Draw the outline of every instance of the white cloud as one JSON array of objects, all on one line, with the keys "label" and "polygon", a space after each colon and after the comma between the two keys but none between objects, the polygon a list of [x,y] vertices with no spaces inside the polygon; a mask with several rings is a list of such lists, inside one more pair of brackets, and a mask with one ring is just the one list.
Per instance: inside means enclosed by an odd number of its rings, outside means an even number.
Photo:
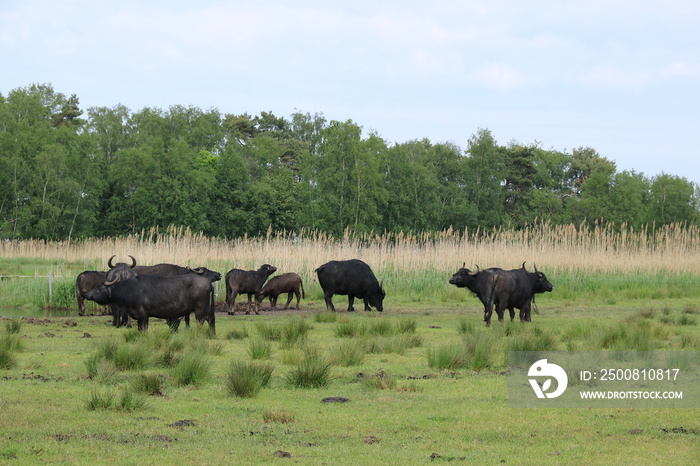
[{"label": "white cloud", "polygon": [[476,69],[473,75],[476,81],[483,85],[501,90],[510,90],[517,87],[522,86],[526,81],[519,71],[512,67],[503,63],[492,63],[483,65]]}]

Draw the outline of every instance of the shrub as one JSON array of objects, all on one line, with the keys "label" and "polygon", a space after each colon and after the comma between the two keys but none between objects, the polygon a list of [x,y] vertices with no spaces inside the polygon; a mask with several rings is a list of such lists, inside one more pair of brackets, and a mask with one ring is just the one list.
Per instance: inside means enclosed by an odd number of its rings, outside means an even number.
[{"label": "shrub", "polygon": [[267,359],[271,357],[272,347],[270,340],[259,338],[250,341],[248,347],[248,353],[252,359]]},{"label": "shrub", "polygon": [[406,350],[413,348],[422,346],[423,341],[422,337],[416,335],[402,334],[401,335],[379,336],[368,341],[367,346],[367,352],[378,354],[383,353],[387,354],[389,353],[404,354]]},{"label": "shrub", "polygon": [[0,345],[0,369],[10,369],[16,366],[17,364],[16,358],[14,356],[14,352],[9,349],[3,345]]},{"label": "shrub", "polygon": [[460,335],[470,334],[474,332],[475,328],[474,323],[463,318],[460,322],[457,330]]},{"label": "shrub", "polygon": [[337,324],[333,329],[335,336],[339,338],[346,337],[351,338],[364,336],[368,330],[367,325],[363,322],[354,319],[348,321]]},{"label": "shrub", "polygon": [[233,361],[229,367],[224,377],[224,383],[228,393],[235,396],[242,397],[254,397],[264,387],[268,385],[275,367],[268,364],[253,362],[237,361]]},{"label": "shrub", "polygon": [[338,346],[334,348],[331,359],[333,364],[334,364],[346,367],[360,365],[365,359],[367,352],[367,346],[365,342],[358,340],[345,340],[340,342]]},{"label": "shrub", "polygon": [[428,348],[426,353],[428,365],[431,368],[443,370],[450,370],[468,368],[470,361],[470,356],[466,350],[465,345],[457,342],[443,344],[437,347],[432,346]]},{"label": "shrub", "polygon": [[114,395],[109,391],[102,393],[97,392],[99,391],[93,391],[90,398],[87,402],[86,406],[88,410],[94,411],[100,409],[109,409],[113,406],[114,402]]},{"label": "shrub", "polygon": [[289,348],[300,345],[305,341],[309,331],[313,328],[301,318],[293,318],[284,325],[282,329],[282,333],[281,344],[282,348]]},{"label": "shrub", "polygon": [[131,387],[137,392],[145,393],[149,395],[155,395],[162,396],[163,377],[156,374],[140,374],[132,380]]},{"label": "shrub", "polygon": [[677,324],[682,326],[689,325],[696,325],[696,320],[688,314],[683,313],[679,318],[678,317]]},{"label": "shrub", "polygon": [[331,363],[322,356],[313,350],[309,350],[305,355],[304,359],[294,368],[287,373],[286,380],[288,384],[301,388],[322,388],[327,386],[331,380]]},{"label": "shrub", "polygon": [[209,377],[212,362],[203,350],[190,350],[184,354],[171,370],[172,377],[176,384],[181,386],[188,385],[195,385],[201,383]]},{"label": "shrub", "polygon": [[396,325],[396,333],[407,333],[411,334],[415,333],[417,327],[417,323],[415,319],[409,318],[404,318],[399,321]]},{"label": "shrub", "polygon": [[18,334],[5,333],[0,335],[0,348],[4,348],[9,352],[17,352],[22,350],[22,343],[20,339]]},{"label": "shrub", "polygon": [[228,332],[225,338],[229,340],[241,340],[249,337],[249,334],[247,329],[245,326],[239,329],[234,329]]},{"label": "shrub", "polygon": [[144,408],[147,404],[145,398],[134,391],[126,388],[122,392],[122,394],[119,400],[115,405],[115,409],[122,411],[133,411]]},{"label": "shrub", "polygon": [[314,321],[318,323],[331,323],[336,322],[337,318],[337,314],[335,312],[325,311],[324,312],[316,313],[314,316]]},{"label": "shrub", "polygon": [[487,368],[491,366],[491,354],[493,353],[495,344],[491,334],[484,332],[476,332],[465,337],[464,342],[466,352],[469,356],[470,364],[470,369],[477,371]]},{"label": "shrub", "polygon": [[151,363],[153,352],[152,348],[147,341],[143,340],[135,343],[129,343],[118,347],[113,356],[112,360],[118,369],[122,370],[136,370],[145,368]]},{"label": "shrub", "polygon": [[258,333],[261,337],[271,341],[276,341],[281,339],[282,335],[282,329],[277,326],[263,322],[256,323],[256,328]]},{"label": "shrub", "polygon": [[389,320],[381,319],[377,319],[377,321],[371,323],[369,327],[369,333],[375,335],[390,335],[394,333],[394,329],[391,322]]},{"label": "shrub", "polygon": [[265,423],[275,422],[283,424],[292,423],[294,420],[294,416],[284,411],[278,411],[268,410],[263,413],[262,418]]},{"label": "shrub", "polygon": [[381,389],[379,390],[392,389],[396,384],[395,379],[391,376],[383,371],[381,371],[375,375],[362,377],[360,380],[363,386],[372,389]]},{"label": "shrub", "polygon": [[10,335],[17,334],[20,332],[22,325],[20,320],[18,319],[10,319],[5,322],[5,325],[6,333]]}]

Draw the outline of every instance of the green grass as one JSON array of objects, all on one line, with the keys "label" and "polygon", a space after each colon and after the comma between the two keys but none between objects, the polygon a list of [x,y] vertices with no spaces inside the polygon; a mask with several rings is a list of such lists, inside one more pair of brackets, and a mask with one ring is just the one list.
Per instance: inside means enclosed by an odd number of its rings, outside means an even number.
[{"label": "green grass", "polygon": [[[484,326],[480,302],[472,296],[459,303],[400,305],[387,298],[384,314],[337,312],[335,321],[324,322],[302,312],[293,316],[265,312],[258,316],[217,316],[218,336],[212,339],[195,327],[172,334],[163,322],[154,318],[146,334],[110,327],[108,316],[19,318],[20,326],[15,335],[22,348],[11,350],[16,364],[0,371],[0,426],[0,462],[84,464],[87,457],[99,465],[118,461],[125,464],[237,463],[254,464],[280,462],[351,464],[365,459],[374,464],[458,463],[573,464],[695,464],[700,427],[696,409],[516,409],[508,408],[507,355],[510,348],[602,350],[602,344],[615,349],[700,350],[700,325],[678,323],[683,315],[698,319],[697,308],[688,302],[641,303],[637,306],[567,304],[549,299],[550,294],[538,298],[540,315],[533,314],[533,323]],[[231,364],[243,360],[247,364],[274,367],[265,385],[255,396],[236,396],[227,385]],[[279,329],[279,339],[265,339],[272,349],[269,359],[250,361],[247,347],[263,335],[259,327]],[[301,343],[282,348],[283,329],[299,326],[299,321],[312,324]],[[139,360],[142,347],[151,351],[142,364],[115,365],[121,351]],[[463,352],[465,363],[430,363],[431,353],[448,361],[457,348]],[[247,326],[251,336],[241,339],[226,337],[229,333]],[[346,397],[348,403],[321,403],[326,397]],[[308,303],[316,312],[326,312],[322,300]],[[335,335],[344,324],[349,324],[349,336]],[[0,338],[8,335],[6,318],[0,325]],[[292,454],[290,459],[273,456],[278,449]]]}]

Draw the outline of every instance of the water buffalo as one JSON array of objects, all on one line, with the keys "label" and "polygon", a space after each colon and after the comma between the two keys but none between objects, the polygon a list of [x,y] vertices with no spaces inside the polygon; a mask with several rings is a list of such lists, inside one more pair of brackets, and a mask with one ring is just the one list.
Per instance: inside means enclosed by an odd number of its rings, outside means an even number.
[{"label": "water buffalo", "polygon": [[226,300],[228,308],[228,315],[235,315],[235,302],[237,294],[248,294],[248,304],[246,314],[250,314],[251,304],[251,300],[255,295],[255,315],[259,314],[259,307],[257,297],[268,277],[278,269],[270,264],[264,264],[257,270],[249,270],[233,269],[228,272],[225,277],[226,289]]},{"label": "water buffalo", "polygon": [[85,312],[85,306],[84,304],[85,294],[103,281],[108,273],[100,271],[94,271],[86,270],[78,275],[76,279],[76,292],[78,307],[78,315],[83,316]]},{"label": "water buffalo", "polygon": [[194,274],[179,275],[170,277],[146,274],[134,276],[123,280],[107,281],[102,283],[87,293],[86,298],[93,300],[101,304],[113,303],[125,310],[131,318],[137,320],[139,330],[147,330],[150,317],[166,319],[172,327],[175,320],[194,312],[199,323],[208,322],[212,333],[215,333],[215,317],[213,297],[213,287],[210,279]]},{"label": "water buffalo", "polygon": [[323,290],[327,309],[336,312],[332,300],[333,294],[347,295],[349,303],[348,312],[354,311],[353,304],[356,297],[364,300],[365,311],[369,311],[371,306],[376,308],[379,312],[383,312],[383,300],[386,294],[383,288],[383,283],[378,282],[370,267],[360,259],[340,261],[329,261],[316,269],[319,282]]},{"label": "water buffalo", "polygon": [[481,270],[477,267],[477,271],[471,271],[463,266],[448,282],[459,287],[465,287],[478,296],[484,306],[484,320],[489,327],[493,310],[495,308],[499,321],[503,321],[505,309],[510,310],[511,322],[514,318],[514,308],[520,309],[520,320],[526,322],[530,321],[531,304],[536,293],[552,291],[553,287],[544,274],[535,269],[535,273],[527,272],[524,262],[520,269],[506,270],[499,268],[492,268]]},{"label": "water buffalo", "polygon": [[[132,260],[132,264],[122,263],[112,264],[113,256],[108,260],[108,265],[110,269],[107,273],[105,281],[111,282],[131,278],[138,275],[149,275],[174,276],[190,274],[194,274],[202,276],[213,282],[217,281],[221,279],[221,274],[204,267],[200,267],[193,269],[172,264],[163,263],[150,266],[137,266],[135,258],[129,255]],[[123,322],[130,326],[129,319],[129,315],[124,310],[120,310],[118,306],[112,306],[113,318],[113,325],[119,327]],[[189,326],[189,313],[184,318],[187,326]],[[174,328],[179,324],[179,318],[177,322],[169,322]]]},{"label": "water buffalo", "polygon": [[494,300],[495,280],[499,273],[504,270],[497,268],[482,270],[477,267],[477,271],[471,271],[463,266],[450,278],[449,283],[459,287],[468,289],[477,296],[484,306],[484,319],[489,327],[490,325],[490,318],[493,310]]},{"label": "water buffalo", "polygon": [[531,305],[534,300],[535,293],[543,293],[553,291],[553,286],[547,279],[544,273],[538,271],[536,265],[534,267],[534,272],[528,272],[525,267],[525,262],[521,268],[507,271],[498,274],[495,280],[494,299],[495,310],[500,320],[502,321],[505,309],[509,310],[511,321],[514,319],[514,308],[520,309],[519,315],[520,321],[531,322]]},{"label": "water buffalo", "polygon": [[305,298],[303,285],[301,277],[295,273],[285,273],[271,278],[265,285],[260,292],[257,297],[258,304],[262,302],[268,296],[272,307],[276,308],[277,299],[279,294],[288,293],[288,300],[283,309],[287,309],[294,296],[297,298],[296,310],[300,308],[299,304],[301,297]]}]

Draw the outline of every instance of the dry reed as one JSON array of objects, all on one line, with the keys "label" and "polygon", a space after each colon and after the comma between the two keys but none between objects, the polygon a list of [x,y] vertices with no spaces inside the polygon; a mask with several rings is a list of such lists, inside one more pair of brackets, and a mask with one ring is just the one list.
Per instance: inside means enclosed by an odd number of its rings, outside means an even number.
[{"label": "dry reed", "polygon": [[273,233],[270,229],[265,236],[230,239],[209,238],[185,228],[171,227],[163,231],[155,228],[136,236],[84,240],[79,242],[28,240],[0,242],[0,258],[37,258],[52,260],[80,261],[106,269],[108,257],[116,255],[116,261],[129,261],[128,255],[135,256],[139,264],[146,265],[166,262],[195,267],[204,266],[224,272],[233,268],[254,269],[266,262],[275,265],[279,272],[298,272],[306,280],[312,279],[316,268],[329,260],[357,258],[364,260],[379,274],[388,274],[399,277],[431,272],[453,273],[465,262],[469,268],[498,266],[505,268],[516,268],[526,261],[530,270],[536,264],[539,269],[549,272],[592,273],[644,273],[665,272],[700,274],[700,227],[680,224],[635,230],[624,225],[618,230],[611,226],[561,225],[543,224],[517,231],[505,229],[468,231],[447,230],[434,233],[415,233],[354,234],[347,230],[342,238],[336,239],[320,232],[302,230],[299,234],[285,232]]}]

